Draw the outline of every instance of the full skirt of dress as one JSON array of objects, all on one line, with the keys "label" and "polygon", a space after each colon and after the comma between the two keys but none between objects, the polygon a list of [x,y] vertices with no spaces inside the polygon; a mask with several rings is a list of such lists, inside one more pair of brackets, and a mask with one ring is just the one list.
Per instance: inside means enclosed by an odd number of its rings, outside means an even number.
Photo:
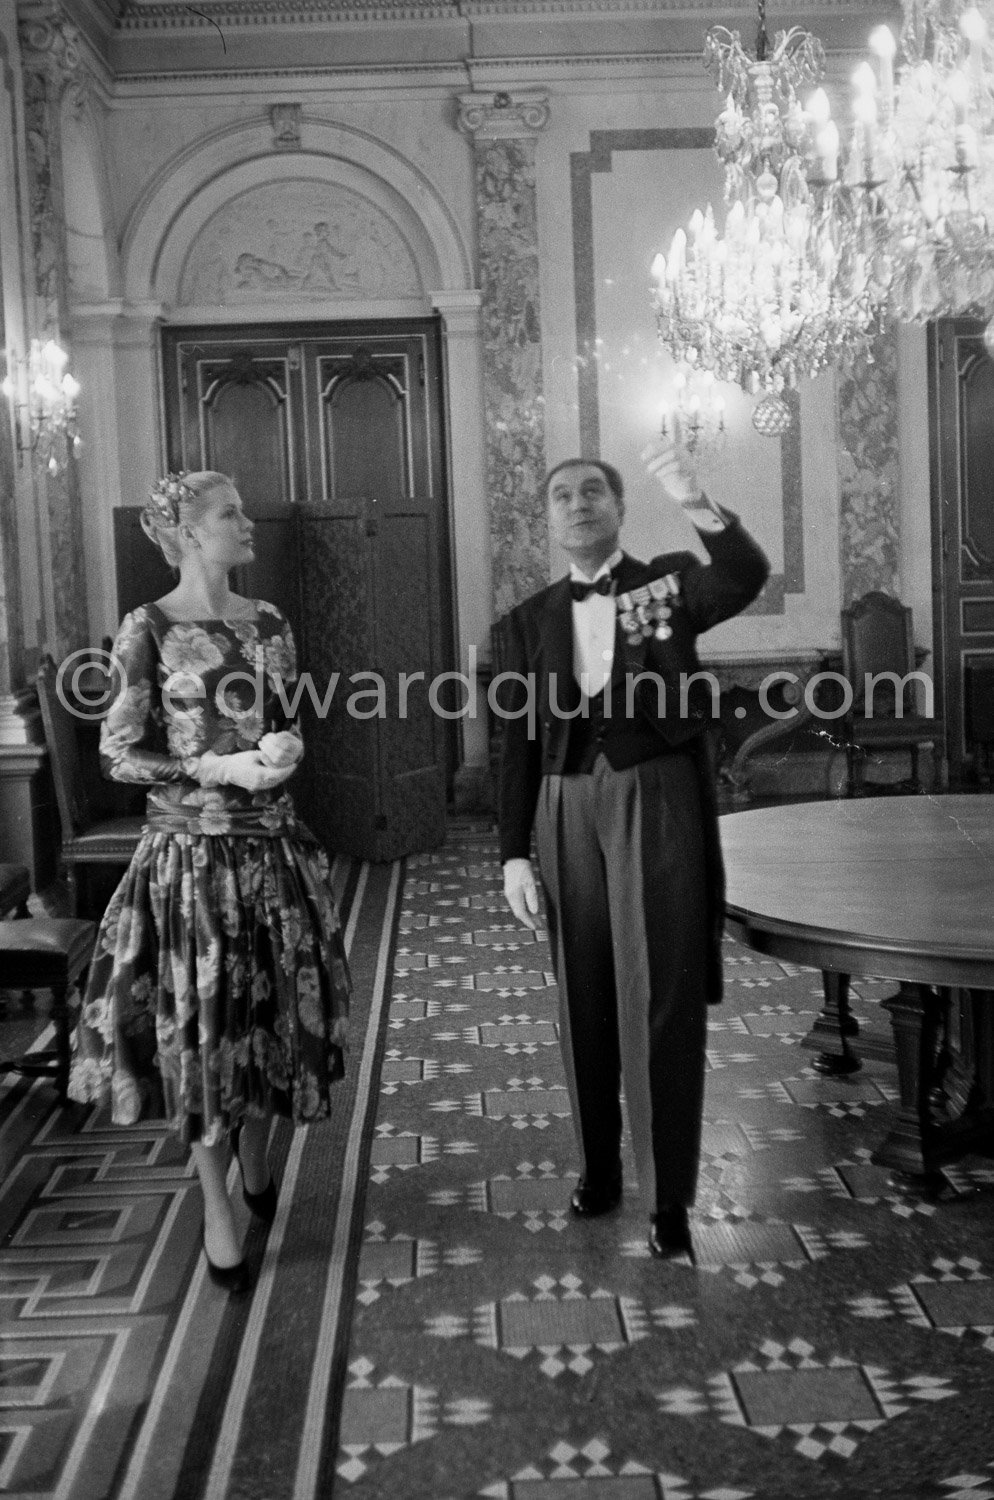
[{"label": "full skirt of dress", "polygon": [[319,1120],[331,1113],[330,1085],[342,1075],[351,984],[325,852],[299,823],[292,831],[258,836],[168,832],[148,826],[101,922],[74,1043],[69,1095],[78,1102],[110,1101],[113,1122],[126,1125],[148,1117],[169,1117],[184,1140],[212,1144],[245,1114],[273,1111],[299,1124]]}]

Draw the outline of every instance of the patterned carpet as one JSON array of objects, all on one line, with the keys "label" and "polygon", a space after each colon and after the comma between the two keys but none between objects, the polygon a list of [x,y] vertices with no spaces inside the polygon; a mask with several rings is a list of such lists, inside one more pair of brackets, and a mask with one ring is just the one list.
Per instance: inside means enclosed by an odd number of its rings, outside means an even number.
[{"label": "patterned carpet", "polygon": [[[822,1003],[818,975],[727,945],[727,1003],[712,1011],[704,1159],[694,1230],[699,1266],[650,1260],[630,1162],[622,1211],[586,1225],[568,1215],[577,1164],[558,1048],[548,943],[513,927],[500,899],[495,843],[485,825],[454,822],[444,849],[397,866],[335,866],[358,997],[348,1078],[329,1126],[274,1132],[273,1163],[282,1185],[278,1218],[269,1231],[246,1215],[246,1249],[257,1279],[251,1300],[234,1303],[209,1283],[199,1254],[200,1198],[188,1166],[163,1129],[117,1131],[91,1110],[54,1108],[50,1087],[4,1075],[0,1087],[0,1296],[0,1494],[67,1500],[470,1500],[783,1500],[793,1496],[994,1497],[994,1163],[977,1156],[947,1170],[941,1192],[926,1200],[870,1162],[896,1110],[896,1069],[876,1059],[848,1079],[818,1076],[802,1043]],[[895,987],[878,981],[858,985],[855,1008],[875,1054],[890,1034],[878,1001]],[[10,998],[0,1042],[32,1022]]]}]

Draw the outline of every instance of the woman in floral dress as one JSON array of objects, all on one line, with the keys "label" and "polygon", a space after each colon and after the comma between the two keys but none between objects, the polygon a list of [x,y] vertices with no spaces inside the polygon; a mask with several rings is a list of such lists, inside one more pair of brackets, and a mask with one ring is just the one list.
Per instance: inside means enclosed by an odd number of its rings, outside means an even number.
[{"label": "woman in floral dress", "polygon": [[249,1284],[225,1181],[228,1136],[240,1160],[245,1201],[258,1216],[271,1221],[277,1200],[265,1153],[273,1114],[306,1124],[330,1114],[330,1086],[341,1074],[351,985],[324,853],[296,816],[284,785],[304,752],[299,730],[290,715],[297,669],[290,627],[275,606],[235,595],[227,583],[230,569],[253,559],[252,527],[230,478],[208,471],[160,480],[142,514],[142,525],[180,575],[172,592],[126,616],[114,647],[121,676],[120,691],[101,728],[101,754],[106,773],[116,780],[148,784],[146,823],[138,848],[103,917],[74,1044],[69,1096],[82,1103],[110,1099],[113,1121],[124,1125],[165,1113],[191,1148],[204,1197],[204,1249],[212,1279],[235,1292]]}]

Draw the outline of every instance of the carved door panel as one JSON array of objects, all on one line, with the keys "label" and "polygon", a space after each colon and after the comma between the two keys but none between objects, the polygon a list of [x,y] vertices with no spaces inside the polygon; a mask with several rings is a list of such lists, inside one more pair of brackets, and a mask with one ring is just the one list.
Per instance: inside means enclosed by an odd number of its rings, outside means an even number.
[{"label": "carved door panel", "polygon": [[440,473],[441,449],[433,440],[431,351],[422,335],[384,336],[363,340],[335,339],[308,344],[304,354],[309,423],[322,438],[308,447],[310,501],[302,508],[301,550],[306,654],[325,680],[332,670],[357,681],[334,702],[323,734],[314,734],[314,805],[321,808],[322,830],[337,849],[372,849],[379,860],[440,843],[444,837],[447,747],[446,723],[433,711],[428,692],[433,678],[448,667],[440,602],[447,585],[448,562],[435,485]]},{"label": "carved door panel", "polygon": [[447,792],[455,760],[455,728],[431,710],[427,689],[434,675],[453,668],[451,585],[441,423],[441,377],[437,329],[432,321],[299,328],[292,339],[276,328],[166,330],[163,340],[167,451],[171,469],[216,468],[233,476],[256,526],[256,559],[235,587],[278,604],[291,621],[313,689],[302,701],[309,754],[294,789],[302,811],[329,849],[381,860],[434,846],[443,840]]},{"label": "carved door panel", "polygon": [[935,473],[936,603],[936,671],[943,694],[948,729],[950,770],[954,780],[970,779],[976,768],[976,743],[984,739],[980,721],[994,717],[994,704],[977,698],[994,682],[994,363],[985,350],[980,322],[969,319],[943,320],[931,329],[930,360],[934,401]]},{"label": "carved door panel", "polygon": [[256,528],[256,559],[249,567],[238,570],[233,582],[238,591],[273,602],[284,611],[296,633],[301,628],[294,506],[301,492],[303,408],[300,347],[286,339],[261,337],[252,329],[243,334],[199,339],[168,333],[165,342],[165,390],[169,417],[167,439],[168,466],[175,470],[215,469],[232,476]]}]

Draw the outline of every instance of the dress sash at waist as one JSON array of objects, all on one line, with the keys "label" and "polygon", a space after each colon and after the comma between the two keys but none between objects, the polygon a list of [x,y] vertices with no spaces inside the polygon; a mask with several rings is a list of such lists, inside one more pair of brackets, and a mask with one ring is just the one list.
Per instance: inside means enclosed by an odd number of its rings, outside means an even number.
[{"label": "dress sash at waist", "polygon": [[164,785],[148,792],[146,810],[146,824],[149,829],[159,832],[200,836],[228,836],[281,837],[301,832],[290,796],[261,793],[253,796],[227,787],[207,790]]}]

